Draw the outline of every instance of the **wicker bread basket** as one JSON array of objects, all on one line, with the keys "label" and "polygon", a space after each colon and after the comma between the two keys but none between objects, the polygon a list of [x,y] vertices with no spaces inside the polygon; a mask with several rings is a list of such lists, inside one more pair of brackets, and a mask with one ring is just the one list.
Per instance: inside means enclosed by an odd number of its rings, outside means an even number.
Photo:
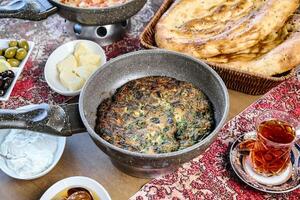
[{"label": "wicker bread basket", "polygon": [[[291,77],[295,74],[294,70],[283,76],[277,77],[269,77],[247,72],[243,71],[240,71],[219,66],[213,64],[205,62],[208,64],[220,75],[226,84],[228,88],[252,95],[260,95],[265,93],[285,80]],[[157,23],[161,17],[170,7],[174,2],[174,0],[164,0],[161,6],[149,23],[145,28],[140,37],[141,43],[145,48],[153,49],[158,48],[156,45],[154,36],[155,34],[155,28]]]}]

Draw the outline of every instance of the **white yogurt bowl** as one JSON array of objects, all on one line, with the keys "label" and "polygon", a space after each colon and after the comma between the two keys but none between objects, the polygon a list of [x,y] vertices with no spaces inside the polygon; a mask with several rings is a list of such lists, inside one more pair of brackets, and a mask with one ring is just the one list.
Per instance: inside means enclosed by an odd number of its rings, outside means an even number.
[{"label": "white yogurt bowl", "polygon": [[[34,175],[22,176],[17,173],[9,167],[8,167],[7,163],[7,159],[0,155],[0,169],[9,176],[16,179],[26,180],[30,180],[38,178],[43,176],[50,172],[57,164],[59,161],[63,153],[65,146],[66,142],[66,138],[65,137],[61,137],[49,136],[55,138],[57,141],[57,146],[56,150],[54,154],[52,163],[46,169],[41,172]],[[3,129],[1,130],[0,131],[0,147],[3,142],[8,134],[10,133],[10,129]],[[24,130],[24,131],[29,132],[31,131]]]},{"label": "white yogurt bowl", "polygon": [[104,51],[101,46],[96,43],[92,41],[86,40],[76,40],[69,42],[62,45],[52,52],[47,61],[45,66],[44,73],[45,79],[51,89],[60,94],[66,96],[75,96],[80,94],[81,89],[80,89],[76,91],[71,91],[64,86],[59,79],[59,74],[57,70],[57,64],[68,56],[72,54],[73,54],[75,47],[78,43],[83,42],[88,48],[92,50],[94,54],[100,55],[101,62],[99,66],[100,67],[105,63],[107,59]]},{"label": "white yogurt bowl", "polygon": [[67,190],[73,188],[79,187],[83,188],[87,190],[93,195],[93,194],[97,196],[97,198],[93,197],[94,199],[107,200],[111,200],[111,198],[108,193],[103,186],[96,181],[90,178],[81,176],[73,176],[75,177],[71,177],[58,181],[47,190],[40,199],[41,200],[48,200],[52,199],[58,194],[67,189]]}]

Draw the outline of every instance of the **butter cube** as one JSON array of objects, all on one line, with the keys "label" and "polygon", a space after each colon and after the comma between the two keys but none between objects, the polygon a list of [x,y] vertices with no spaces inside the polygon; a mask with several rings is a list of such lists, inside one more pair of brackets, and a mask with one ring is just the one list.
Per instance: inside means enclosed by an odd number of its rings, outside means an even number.
[{"label": "butter cube", "polygon": [[86,66],[82,66],[88,69],[93,72],[95,72],[99,67],[100,66],[92,65],[84,65]]},{"label": "butter cube", "polygon": [[57,68],[60,73],[63,71],[71,71],[75,68],[77,67],[77,62],[74,56],[73,55],[69,55],[69,56],[65,58],[65,59],[61,61],[57,64]]},{"label": "butter cube", "polygon": [[84,66],[79,66],[81,67],[78,67],[72,71],[76,74],[76,75],[85,80],[86,80],[92,75],[93,71],[93,70],[89,68]]},{"label": "butter cube", "polygon": [[82,55],[88,54],[92,53],[92,50],[88,48],[86,44],[84,42],[81,42],[77,43],[76,47],[75,45],[74,56],[75,56],[77,60],[79,60],[79,56]]},{"label": "butter cube", "polygon": [[92,54],[79,55],[79,59],[78,60],[79,66],[90,65],[96,65],[96,66],[100,65],[100,56],[96,54],[92,53]]},{"label": "butter cube", "polygon": [[67,88],[72,91],[74,91],[78,90],[82,88],[85,82],[84,79],[78,76],[74,73],[73,72],[68,70],[65,70],[61,72],[59,76],[62,84]]}]

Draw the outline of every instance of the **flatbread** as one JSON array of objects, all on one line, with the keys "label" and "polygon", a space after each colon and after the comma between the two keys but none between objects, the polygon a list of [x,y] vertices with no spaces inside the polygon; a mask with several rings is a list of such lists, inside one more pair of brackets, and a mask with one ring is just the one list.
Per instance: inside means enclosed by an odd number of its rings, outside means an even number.
[{"label": "flatbread", "polygon": [[[181,0],[175,2],[167,12],[162,17],[157,24],[155,38],[157,45],[161,48],[182,52],[207,61],[207,62],[232,68],[240,69],[268,76],[281,73],[294,67],[295,63],[300,64],[300,59],[295,53],[290,50],[290,45],[292,45],[291,49],[296,50],[299,35],[296,33],[296,29],[290,26],[287,22],[294,20],[298,17],[291,19],[291,15],[296,11],[299,5],[299,0],[197,0]],[[268,53],[271,57],[275,55],[278,59],[268,61]],[[292,57],[294,62],[284,61],[287,56]],[[274,50],[279,47],[279,50]],[[281,51],[279,56],[278,51]]]},{"label": "flatbread", "polygon": [[268,52],[260,56],[259,55],[253,59],[248,61],[232,61],[227,63],[223,63],[211,62],[212,63],[221,66],[229,68],[238,69],[249,72],[267,76],[271,76],[284,73],[292,69],[300,64],[300,15],[294,15],[291,21],[293,24],[293,28],[288,37],[281,43],[277,46],[273,48]]}]

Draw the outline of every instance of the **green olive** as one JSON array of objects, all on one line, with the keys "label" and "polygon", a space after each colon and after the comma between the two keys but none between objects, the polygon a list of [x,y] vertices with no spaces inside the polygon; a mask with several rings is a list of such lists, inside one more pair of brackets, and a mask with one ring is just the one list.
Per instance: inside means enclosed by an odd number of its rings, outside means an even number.
[{"label": "green olive", "polygon": [[6,49],[4,56],[7,58],[13,58],[16,54],[18,48],[16,47],[10,47]]},{"label": "green olive", "polygon": [[5,60],[6,62],[6,58],[4,56],[0,56],[0,60]]},{"label": "green olive", "polygon": [[17,47],[18,43],[18,41],[16,40],[12,40],[10,41],[9,42],[9,47]]},{"label": "green olive", "polygon": [[12,58],[11,59],[7,59],[7,61],[11,66],[12,67],[18,67],[20,63],[20,61],[16,59]]},{"label": "green olive", "polygon": [[19,48],[21,49],[18,49],[16,53],[15,58],[21,61],[26,57],[27,53],[27,51],[23,48]]},{"label": "green olive", "polygon": [[27,41],[23,39],[22,39],[18,41],[18,47],[20,48],[24,48],[27,52],[29,49],[29,45]]}]

